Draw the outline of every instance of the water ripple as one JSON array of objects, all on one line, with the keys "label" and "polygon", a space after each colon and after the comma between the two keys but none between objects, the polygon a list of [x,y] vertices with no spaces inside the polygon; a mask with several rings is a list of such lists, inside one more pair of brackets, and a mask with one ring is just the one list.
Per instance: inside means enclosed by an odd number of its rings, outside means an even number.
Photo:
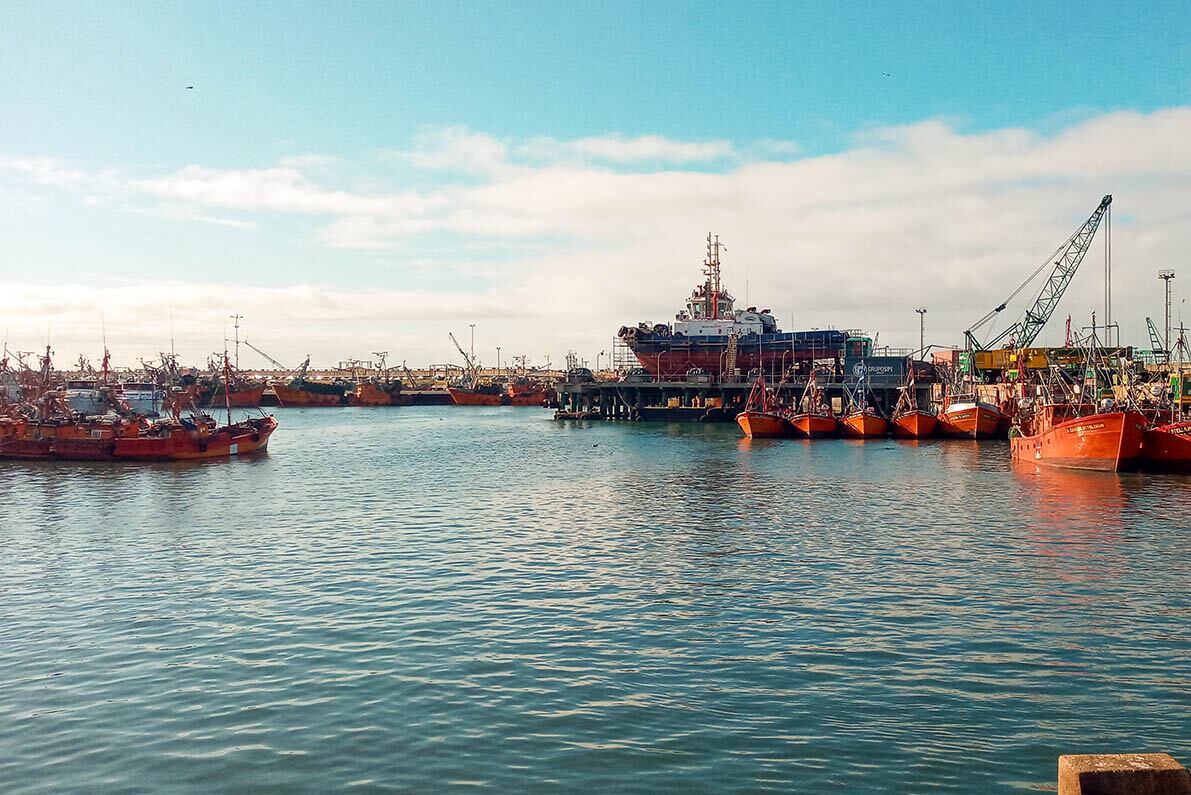
[{"label": "water ripple", "polygon": [[0,543],[9,553],[0,592],[0,774],[6,792],[326,791],[909,791],[1004,792],[1053,788],[1056,754],[1096,750],[1164,750],[1190,757],[1191,533],[1179,510],[1191,493],[1186,479],[1032,471],[1010,467],[1006,445],[962,443],[749,443],[730,427],[555,423],[533,409],[284,410],[270,456],[221,464],[128,466],[0,463]]}]

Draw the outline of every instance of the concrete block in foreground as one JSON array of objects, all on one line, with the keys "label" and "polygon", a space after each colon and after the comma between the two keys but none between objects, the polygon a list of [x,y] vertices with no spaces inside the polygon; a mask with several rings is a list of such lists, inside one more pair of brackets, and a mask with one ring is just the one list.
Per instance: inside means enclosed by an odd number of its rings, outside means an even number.
[{"label": "concrete block in foreground", "polygon": [[1058,762],[1058,795],[1191,795],[1191,773],[1166,753],[1144,754],[1097,754],[1060,756]]}]

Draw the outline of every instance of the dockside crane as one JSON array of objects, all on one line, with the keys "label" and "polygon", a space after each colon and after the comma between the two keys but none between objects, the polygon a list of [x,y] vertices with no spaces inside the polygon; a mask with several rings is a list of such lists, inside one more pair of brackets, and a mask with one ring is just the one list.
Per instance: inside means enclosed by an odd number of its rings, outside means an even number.
[{"label": "dockside crane", "polygon": [[447,332],[451,341],[462,356],[467,366],[469,377],[473,383],[476,379],[478,374],[476,365],[469,355],[454,336],[452,332]]},{"label": "dockside crane", "polygon": [[1147,316],[1146,321],[1151,343],[1151,352],[1154,357],[1156,364],[1165,365],[1169,363],[1169,350],[1151,318]]},{"label": "dockside crane", "polygon": [[288,372],[292,370],[263,351],[250,343],[247,339],[243,339],[242,343],[260,355],[274,366],[283,371]]},{"label": "dockside crane", "polygon": [[[1112,195],[1105,195],[1091,216],[1049,257],[999,305],[965,331],[966,344],[971,351],[991,350],[1004,343],[1020,349],[1031,346],[1047,323],[1089,249],[1101,222],[1109,211],[1112,200]],[[989,324],[1041,273],[1053,262],[1053,269],[1034,302],[1021,319],[990,340],[981,343],[975,333]]]}]

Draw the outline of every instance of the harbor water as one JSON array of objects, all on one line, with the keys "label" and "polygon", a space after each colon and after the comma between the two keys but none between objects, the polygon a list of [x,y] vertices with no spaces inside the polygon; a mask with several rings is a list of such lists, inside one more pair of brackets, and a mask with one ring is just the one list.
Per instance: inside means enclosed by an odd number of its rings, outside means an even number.
[{"label": "harbor water", "polygon": [[536,408],[277,409],[281,424],[267,456],[224,462],[152,465],[0,463],[0,788],[5,792],[444,792],[1031,792],[1053,788],[1060,753],[1166,751],[1187,764],[1191,754],[1191,478],[1046,471],[1011,466],[1006,442],[744,441],[734,425],[555,422]]}]

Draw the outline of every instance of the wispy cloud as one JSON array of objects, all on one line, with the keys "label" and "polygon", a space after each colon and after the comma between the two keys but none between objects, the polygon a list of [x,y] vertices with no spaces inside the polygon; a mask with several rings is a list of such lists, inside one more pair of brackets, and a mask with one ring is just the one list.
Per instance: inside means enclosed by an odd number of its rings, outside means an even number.
[{"label": "wispy cloud", "polygon": [[[1150,268],[1176,264],[1191,245],[1185,205],[1191,182],[1191,107],[1148,113],[1108,113],[1045,132],[1013,128],[967,133],[957,121],[933,119],[916,124],[865,131],[844,151],[810,157],[785,140],[728,143],[610,135],[563,141],[545,137],[512,142],[462,128],[430,131],[391,158],[403,164],[401,180],[384,181],[382,167],[365,182],[350,177],[357,160],[293,159],[253,170],[190,165],[165,174],[131,176],[88,171],[51,159],[0,159],[0,190],[71,194],[162,208],[186,218],[267,234],[276,217],[309,218],[330,263],[341,249],[373,251],[393,264],[394,280],[409,276],[399,265],[433,240],[436,260],[463,273],[453,290],[390,294],[389,322],[412,359],[445,359],[445,332],[451,323],[480,322],[505,339],[538,339],[558,356],[569,347],[604,348],[621,322],[668,317],[698,274],[701,235],[716,230],[728,241],[727,277],[738,295],[774,308],[785,326],[868,326],[890,342],[917,339],[916,304],[928,302],[928,341],[957,341],[964,327],[996,303],[1089,213],[1104,192],[1116,194],[1117,315],[1144,331],[1144,316],[1160,311]],[[277,294],[253,309],[295,350],[315,346],[312,332],[286,320]],[[1081,273],[1064,303],[1081,318],[1101,301],[1097,276]],[[474,260],[474,251],[499,241],[503,263],[471,289],[465,271],[494,267]],[[383,322],[346,319],[343,328],[359,322],[361,335],[379,333]],[[404,309],[410,300],[433,310],[415,323]],[[419,169],[461,179],[415,179]],[[18,303],[7,309],[27,316],[31,309]]]}]

